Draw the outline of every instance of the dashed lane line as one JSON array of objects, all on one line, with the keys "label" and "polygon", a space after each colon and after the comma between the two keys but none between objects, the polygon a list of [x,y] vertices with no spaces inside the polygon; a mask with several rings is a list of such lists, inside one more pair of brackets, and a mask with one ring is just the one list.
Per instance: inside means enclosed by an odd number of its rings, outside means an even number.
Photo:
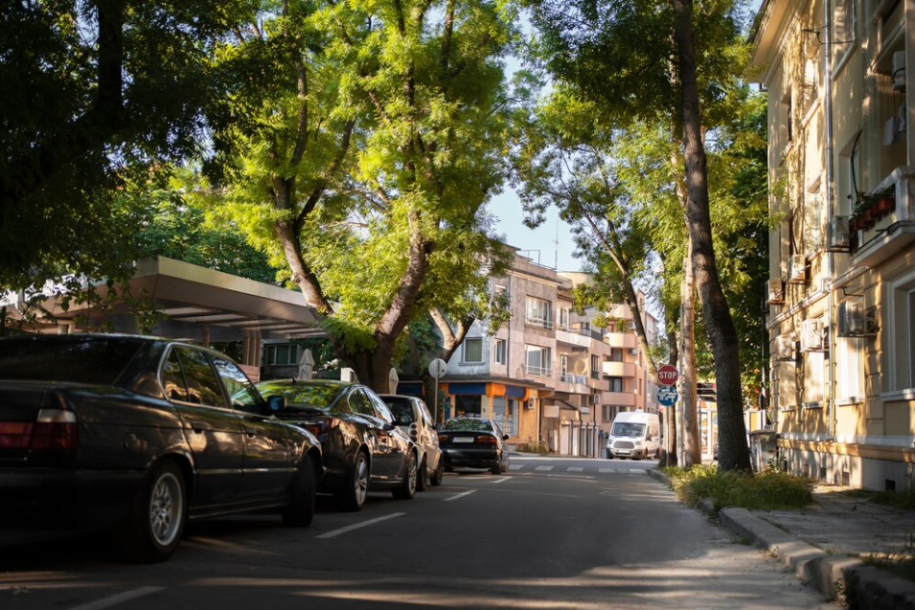
[{"label": "dashed lane line", "polygon": [[460,493],[445,499],[444,501],[452,501],[469,495],[475,492],[477,490],[471,490],[461,493]]},{"label": "dashed lane line", "polygon": [[505,478],[501,478],[491,482],[494,484],[498,484],[506,481],[510,479],[512,477],[503,477]]},{"label": "dashed lane line", "polygon": [[534,471],[551,471],[553,470],[553,466],[546,466],[540,465],[542,466],[537,466]]},{"label": "dashed lane line", "polygon": [[371,525],[405,515],[407,513],[400,512],[391,514],[381,517],[358,523],[334,530],[325,533],[317,536],[318,539],[323,539],[332,538],[345,533]]},{"label": "dashed lane line", "polygon": [[568,467],[567,470],[569,472],[583,472],[584,469],[581,467]]},{"label": "dashed lane line", "polygon": [[121,593],[72,608],[71,610],[100,610],[112,607],[131,600],[163,590],[165,587],[147,586]]}]

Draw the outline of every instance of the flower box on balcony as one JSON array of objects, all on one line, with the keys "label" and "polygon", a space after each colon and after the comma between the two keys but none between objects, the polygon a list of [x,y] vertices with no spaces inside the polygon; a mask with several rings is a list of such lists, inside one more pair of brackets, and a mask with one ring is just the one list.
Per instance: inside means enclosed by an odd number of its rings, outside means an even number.
[{"label": "flower box on balcony", "polygon": [[860,230],[866,230],[873,226],[876,222],[889,214],[895,210],[895,191],[892,187],[888,189],[875,194],[859,196],[850,223],[850,227],[853,233]]}]

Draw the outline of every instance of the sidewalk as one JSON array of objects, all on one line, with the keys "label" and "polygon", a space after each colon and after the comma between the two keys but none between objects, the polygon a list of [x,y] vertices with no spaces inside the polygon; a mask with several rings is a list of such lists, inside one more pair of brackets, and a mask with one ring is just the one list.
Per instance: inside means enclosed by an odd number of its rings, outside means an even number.
[{"label": "sidewalk", "polygon": [[[864,565],[857,555],[897,553],[904,550],[907,541],[915,529],[915,513],[872,503],[863,498],[853,498],[837,493],[834,487],[817,487],[814,491],[814,505],[800,511],[751,511],[739,508],[724,508],[719,513],[719,522],[736,534],[750,539],[758,546],[771,552],[794,570],[800,580],[819,589],[828,600],[836,597],[838,591],[844,588],[851,607],[879,610],[915,610],[915,584],[880,569]],[[653,470],[648,473],[666,483],[666,479],[660,472]],[[712,506],[707,505],[703,508],[708,512]]]}]

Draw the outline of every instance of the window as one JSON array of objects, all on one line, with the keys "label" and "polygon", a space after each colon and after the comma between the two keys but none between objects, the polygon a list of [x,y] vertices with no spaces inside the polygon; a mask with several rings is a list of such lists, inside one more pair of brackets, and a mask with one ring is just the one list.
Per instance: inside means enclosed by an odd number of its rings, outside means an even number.
[{"label": "window", "polygon": [[505,365],[507,361],[506,356],[506,340],[502,339],[495,339],[494,351],[495,355],[493,361],[499,364]]},{"label": "window", "polygon": [[600,360],[599,356],[595,355],[591,355],[590,359],[591,363],[590,376],[594,379],[599,379],[601,372]]},{"label": "window", "polygon": [[618,407],[613,406],[609,405],[603,405],[602,408],[602,418],[601,418],[603,422],[611,422],[615,417]]},{"label": "window", "polygon": [[289,344],[272,344],[266,346],[267,365],[292,365],[297,364],[297,346]]},{"label": "window", "polygon": [[565,329],[569,329],[569,318],[570,310],[567,308],[560,308],[560,328]]},{"label": "window", "polygon": [[834,0],[832,23],[833,28],[830,43],[832,69],[834,73],[840,69],[842,64],[854,48],[855,44],[856,14],[855,0]]},{"label": "window", "polygon": [[209,362],[206,355],[201,351],[184,348],[176,348],[184,375],[187,383],[187,402],[195,404],[225,407],[225,403],[221,388],[221,384]]},{"label": "window", "polygon": [[785,127],[786,143],[789,144],[793,141],[794,130],[793,119],[792,92],[791,88],[788,88],[782,100],[782,113],[783,119],[782,123]]},{"label": "window", "polygon": [[805,365],[806,365],[804,378],[805,402],[806,406],[820,406],[824,400],[825,396],[825,352],[808,352],[805,356]]},{"label": "window", "polygon": [[838,214],[848,216],[853,212],[858,193],[863,190],[860,174],[860,132],[858,132],[846,145],[840,153],[838,168]]},{"label": "window", "polygon": [[482,346],[482,337],[475,337],[473,338],[466,338],[464,341],[464,363],[479,363],[483,361]]},{"label": "window", "polygon": [[363,391],[357,389],[350,394],[349,399],[350,407],[354,413],[365,415],[375,416],[374,410],[370,401]]},{"label": "window", "polygon": [[239,367],[232,362],[222,358],[214,357],[213,362],[217,372],[225,386],[233,407],[258,412],[263,403],[263,399]]},{"label": "window", "polygon": [[608,377],[609,387],[609,391],[614,392],[623,392],[623,379],[620,377]]},{"label": "window", "polygon": [[526,306],[526,315],[525,320],[527,325],[533,326],[537,326],[545,328],[553,328],[552,318],[551,302],[533,297],[527,297]]},{"label": "window", "polygon": [[184,378],[179,365],[177,353],[175,350],[171,350],[167,359],[163,364],[162,369],[162,383],[166,396],[170,400],[186,401],[186,387]]},{"label": "window", "polygon": [[544,347],[525,345],[525,360],[526,370],[528,374],[542,376],[551,376],[551,356],[550,349]]},{"label": "window", "polygon": [[391,411],[381,398],[370,392],[365,392],[372,405],[374,416],[389,424],[394,423],[395,419]]},{"label": "window", "polygon": [[619,348],[612,348],[610,352],[610,361],[615,362],[623,362],[623,350]]},{"label": "window", "polygon": [[892,312],[888,317],[889,323],[894,327],[886,329],[890,338],[892,361],[895,360],[895,366],[891,369],[892,377],[891,389],[896,391],[907,390],[915,388],[915,274],[909,273],[906,277],[891,283],[892,298],[890,305]]},{"label": "window", "polygon": [[562,381],[570,381],[568,373],[568,355],[564,354],[560,354],[560,370],[561,374],[560,379]]},{"label": "window", "polygon": [[854,338],[837,337],[836,344],[837,360],[836,365],[839,372],[836,379],[838,396],[839,401],[862,397],[863,360],[861,357],[864,346],[863,340]]}]

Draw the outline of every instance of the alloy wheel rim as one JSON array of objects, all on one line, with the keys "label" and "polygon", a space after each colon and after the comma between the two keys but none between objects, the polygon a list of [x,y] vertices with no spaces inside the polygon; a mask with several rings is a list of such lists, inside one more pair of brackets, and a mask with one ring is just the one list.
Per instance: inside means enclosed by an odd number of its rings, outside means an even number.
[{"label": "alloy wheel rim", "polygon": [[356,466],[355,495],[358,504],[363,504],[367,491],[367,478],[368,480],[367,464],[364,456],[360,456]]},{"label": "alloy wheel rim", "polygon": [[408,466],[408,474],[409,480],[408,484],[411,495],[415,492],[417,484],[417,471],[415,458],[411,455]]},{"label": "alloy wheel rim", "polygon": [[171,473],[164,473],[156,482],[151,493],[149,509],[150,530],[155,540],[159,545],[166,546],[172,543],[176,537],[180,526],[183,508],[183,501],[181,487],[177,478]]}]

